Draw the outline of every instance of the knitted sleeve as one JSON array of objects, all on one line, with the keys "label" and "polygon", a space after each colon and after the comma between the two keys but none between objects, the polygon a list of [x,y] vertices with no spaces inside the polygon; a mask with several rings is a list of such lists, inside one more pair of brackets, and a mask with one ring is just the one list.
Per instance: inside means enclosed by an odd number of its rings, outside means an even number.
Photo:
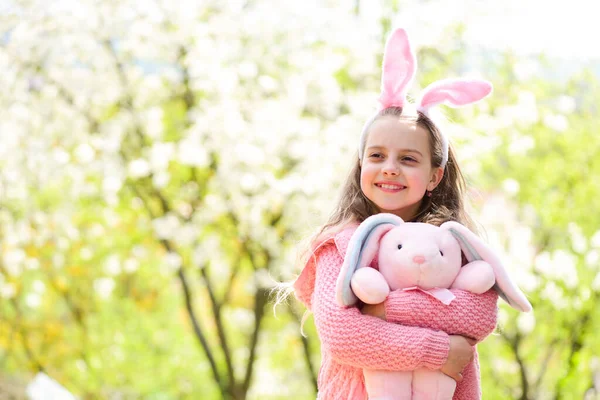
[{"label": "knitted sleeve", "polygon": [[362,315],[356,307],[345,308],[339,306],[335,300],[335,292],[336,280],[343,261],[342,255],[346,242],[341,247],[337,237],[335,247],[330,241],[319,249],[315,257],[314,289],[310,301],[323,352],[327,352],[340,363],[360,368],[395,370],[413,370],[420,367],[426,367],[432,369],[440,369],[447,360],[449,348],[449,336],[445,333],[417,327],[412,327],[389,323],[374,317]]},{"label": "knitted sleeve", "polygon": [[385,302],[386,319],[391,322],[413,326],[427,327],[431,329],[444,331],[450,335],[460,335],[472,338],[480,342],[495,330],[497,320],[497,295],[494,289],[480,295],[461,290],[451,290],[456,297],[449,305],[444,305],[436,299],[422,292],[416,291],[405,292],[397,290],[391,293]]}]

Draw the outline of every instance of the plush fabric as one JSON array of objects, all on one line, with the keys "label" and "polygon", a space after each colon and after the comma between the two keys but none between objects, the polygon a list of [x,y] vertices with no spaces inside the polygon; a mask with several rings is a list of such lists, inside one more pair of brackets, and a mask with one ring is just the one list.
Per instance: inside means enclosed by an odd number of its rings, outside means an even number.
[{"label": "plush fabric", "polygon": [[[350,238],[356,228],[351,227],[326,240],[317,248],[294,285],[296,295],[313,313],[321,344],[322,362],[318,380],[320,400],[367,400],[362,369],[366,368],[400,371],[407,371],[423,367],[435,370],[440,369],[446,361],[449,349],[449,334],[460,334],[481,341],[495,329],[497,315],[496,294],[492,292],[476,295],[462,291],[453,291],[456,298],[449,307],[424,294],[417,292],[391,292],[385,303],[389,323],[377,318],[361,314],[357,307],[341,308],[336,301],[336,282]],[[453,399],[472,400],[481,398],[478,361],[476,357],[463,371],[463,381],[458,383]]]},{"label": "plush fabric", "polygon": [[379,100],[381,108],[395,107],[403,107],[405,104],[407,91],[414,78],[417,63],[405,30],[401,29],[397,29],[392,34],[388,40],[386,45],[382,67],[381,94]]},{"label": "plush fabric", "polygon": [[492,91],[492,86],[490,82],[471,79],[447,79],[435,82],[424,89],[419,102],[418,109],[424,111],[439,104],[447,104],[453,107],[459,107],[476,102],[489,95]]}]

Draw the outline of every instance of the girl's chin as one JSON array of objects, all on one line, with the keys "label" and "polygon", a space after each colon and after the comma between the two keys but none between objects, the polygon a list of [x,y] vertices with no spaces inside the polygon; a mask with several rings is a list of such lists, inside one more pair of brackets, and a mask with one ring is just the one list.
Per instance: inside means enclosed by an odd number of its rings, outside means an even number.
[{"label": "girl's chin", "polygon": [[392,207],[384,207],[378,206],[379,212],[384,213],[388,213],[396,215],[400,217],[405,221],[411,218],[417,213],[419,206],[410,206],[398,208]]}]

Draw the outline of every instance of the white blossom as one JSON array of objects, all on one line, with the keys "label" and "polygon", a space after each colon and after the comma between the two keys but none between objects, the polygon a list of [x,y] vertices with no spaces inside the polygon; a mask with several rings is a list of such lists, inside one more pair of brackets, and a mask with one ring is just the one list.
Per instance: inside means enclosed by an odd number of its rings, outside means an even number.
[{"label": "white blossom", "polygon": [[103,192],[113,193],[117,193],[121,188],[123,184],[123,179],[119,176],[112,175],[108,175],[103,178],[102,188],[103,187]]},{"label": "white blossom", "polygon": [[172,214],[165,215],[167,216],[154,219],[152,222],[153,227],[156,234],[160,239],[172,239],[180,228],[181,224],[179,220],[176,216]]},{"label": "white blossom", "polygon": [[517,318],[517,326],[520,332],[526,335],[530,333],[534,330],[536,323],[535,317],[533,313],[529,312],[530,313],[521,313]]},{"label": "white blossom", "polygon": [[94,289],[101,299],[106,299],[110,297],[115,287],[115,281],[111,278],[106,277],[104,278],[99,278],[93,281],[93,285]]},{"label": "white blossom", "polygon": [[184,140],[179,143],[178,148],[177,156],[177,161],[184,165],[195,166],[200,168],[205,167],[209,164],[209,155],[205,147],[199,143],[194,140]]},{"label": "white blossom", "polygon": [[591,250],[586,254],[585,258],[585,262],[587,267],[593,269],[597,269],[600,265],[600,253],[598,250],[594,249],[595,250]]},{"label": "white blossom", "polygon": [[569,127],[568,119],[564,115],[560,114],[553,115],[553,114],[544,115],[543,122],[545,126],[558,132],[565,132]]},{"label": "white blossom", "polygon": [[78,145],[76,149],[75,150],[75,155],[78,161],[79,162],[83,164],[87,164],[91,162],[94,158],[95,156],[95,152],[93,148],[88,144],[87,143],[83,143],[79,145]]},{"label": "white blossom", "polygon": [[40,263],[38,259],[36,258],[27,258],[25,262],[25,266],[27,270],[35,270],[39,269],[40,265]]},{"label": "white blossom", "polygon": [[123,270],[128,273],[132,273],[138,270],[139,268],[139,264],[140,264],[138,260],[134,258],[129,258],[124,261],[123,266]]},{"label": "white blossom", "polygon": [[108,275],[113,276],[120,274],[122,269],[120,259],[118,255],[110,255],[106,260],[104,264],[104,270]]},{"label": "white blossom", "polygon": [[168,143],[158,142],[153,144],[150,153],[150,162],[153,171],[157,172],[161,172],[167,168],[170,162],[173,157],[175,151],[175,147],[173,143]]},{"label": "white blossom", "polygon": [[600,249],[600,230],[599,230],[597,231],[596,231],[592,237],[591,236],[590,242],[593,247],[597,249]]},{"label": "white blossom", "polygon": [[548,279],[555,279],[563,281],[567,286],[572,289],[576,287],[579,282],[575,256],[563,250],[558,250],[552,253],[544,252],[537,256],[535,262],[535,268]]},{"label": "white blossom", "polygon": [[502,182],[502,186],[505,192],[506,192],[511,195],[514,195],[518,193],[520,188],[518,181],[517,181],[513,179],[507,179]]},{"label": "white blossom", "polygon": [[587,240],[579,226],[573,222],[568,224],[568,230],[572,245],[573,249],[580,254],[584,254],[587,250]]},{"label": "white blossom", "polygon": [[574,98],[570,96],[566,95],[562,95],[557,98],[556,102],[557,104],[557,108],[560,113],[568,115],[569,114],[573,113],[576,109],[576,102]]},{"label": "white blossom", "polygon": [[26,259],[26,254],[23,250],[19,248],[14,248],[16,249],[11,249],[5,252],[3,256],[3,264],[5,268],[9,275],[14,276],[19,276],[22,271],[24,262]]},{"label": "white blossom", "polygon": [[187,246],[193,243],[198,237],[200,231],[199,227],[194,224],[186,223],[181,226],[176,233],[174,238],[177,243],[184,246]]},{"label": "white blossom", "polygon": [[153,184],[155,188],[160,189],[161,189],[167,186],[171,178],[171,176],[168,172],[164,171],[160,171],[160,172],[153,174],[152,179]]},{"label": "white blossom", "polygon": [[41,305],[42,299],[41,295],[38,293],[30,293],[26,295],[25,299],[25,303],[28,307],[33,309],[37,308]]},{"label": "white blossom", "polygon": [[175,271],[179,269],[182,265],[182,259],[180,255],[176,253],[172,252],[170,252],[165,256],[164,260],[166,268],[166,272]]},{"label": "white blossom", "polygon": [[14,297],[16,293],[16,289],[14,285],[10,283],[0,283],[0,297],[7,299],[13,298]]},{"label": "white blossom", "polygon": [[151,167],[147,160],[143,159],[137,159],[130,162],[128,166],[128,172],[130,177],[134,178],[140,178],[148,176],[151,172]]},{"label": "white blossom", "polygon": [[509,145],[509,153],[515,156],[524,155],[526,154],[535,147],[535,141],[533,137],[529,135],[516,135],[511,141]]},{"label": "white blossom", "polygon": [[41,294],[43,294],[45,291],[46,287],[44,283],[40,280],[35,280],[32,284],[32,288],[34,292]]}]

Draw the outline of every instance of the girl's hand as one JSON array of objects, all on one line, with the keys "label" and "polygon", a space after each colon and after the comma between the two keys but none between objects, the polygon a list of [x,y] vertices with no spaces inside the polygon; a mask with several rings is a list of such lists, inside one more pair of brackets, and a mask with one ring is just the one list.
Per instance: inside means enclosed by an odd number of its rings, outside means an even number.
[{"label": "girl's hand", "polygon": [[441,368],[441,372],[453,378],[457,383],[463,380],[462,373],[463,369],[473,360],[475,350],[473,346],[477,343],[472,339],[457,335],[450,335],[450,348],[447,361]]},{"label": "girl's hand", "polygon": [[369,315],[379,318],[383,320],[386,320],[385,306],[383,301],[382,303],[376,304],[364,304],[361,310],[362,314]]}]

